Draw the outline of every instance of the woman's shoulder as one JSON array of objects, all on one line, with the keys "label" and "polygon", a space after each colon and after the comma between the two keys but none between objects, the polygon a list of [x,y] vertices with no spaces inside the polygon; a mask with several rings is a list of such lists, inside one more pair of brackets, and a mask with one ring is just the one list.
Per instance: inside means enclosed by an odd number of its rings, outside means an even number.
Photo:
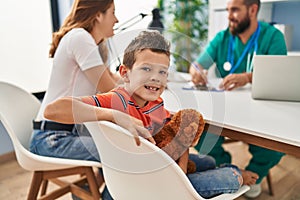
[{"label": "woman's shoulder", "polygon": [[80,28],[73,28],[73,29],[69,31],[66,35],[66,37],[72,38],[75,37],[85,37],[89,36],[90,38],[90,33],[85,30],[86,29]]},{"label": "woman's shoulder", "polygon": [[64,37],[63,40],[66,41],[69,46],[69,47],[73,48],[75,46],[80,46],[84,45],[88,43],[90,43],[94,44],[95,42],[92,36],[89,32],[82,28],[74,28],[68,32]]}]

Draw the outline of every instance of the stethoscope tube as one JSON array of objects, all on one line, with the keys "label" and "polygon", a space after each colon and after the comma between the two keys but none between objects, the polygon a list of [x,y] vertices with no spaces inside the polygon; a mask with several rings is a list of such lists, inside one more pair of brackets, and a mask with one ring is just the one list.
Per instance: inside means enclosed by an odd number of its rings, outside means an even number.
[{"label": "stethoscope tube", "polygon": [[[258,47],[258,39],[260,32],[260,23],[258,23],[258,26],[256,30],[250,39],[242,54],[235,65],[233,65],[234,63],[234,54],[235,40],[235,36],[231,35],[229,41],[228,52],[227,56],[227,60],[223,65],[224,70],[229,71],[230,74],[234,73],[235,71],[239,66],[246,55],[248,52],[247,67],[246,69],[248,73],[252,71],[252,62],[253,58],[257,51]],[[250,64],[249,56],[250,50],[254,45],[254,50],[252,58]]]}]

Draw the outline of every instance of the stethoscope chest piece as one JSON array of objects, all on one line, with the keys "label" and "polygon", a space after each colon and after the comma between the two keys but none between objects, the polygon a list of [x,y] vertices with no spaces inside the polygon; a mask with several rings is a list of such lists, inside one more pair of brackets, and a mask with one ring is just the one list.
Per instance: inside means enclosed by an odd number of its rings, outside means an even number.
[{"label": "stethoscope chest piece", "polygon": [[224,70],[226,71],[230,71],[232,67],[231,63],[228,61],[224,63],[223,66]]}]

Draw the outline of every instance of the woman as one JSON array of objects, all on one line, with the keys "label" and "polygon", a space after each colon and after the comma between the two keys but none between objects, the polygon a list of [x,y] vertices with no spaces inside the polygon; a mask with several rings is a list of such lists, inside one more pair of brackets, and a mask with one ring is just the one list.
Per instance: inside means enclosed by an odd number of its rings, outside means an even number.
[{"label": "woman", "polygon": [[85,132],[83,127],[72,124],[62,124],[49,121],[44,118],[44,108],[51,102],[63,96],[73,96],[92,95],[98,92],[106,92],[114,88],[118,80],[117,76],[113,75],[105,65],[105,61],[107,61],[107,54],[104,42],[106,38],[113,36],[113,27],[118,21],[115,15],[115,8],[113,0],[75,0],[70,13],[65,20],[59,31],[53,34],[53,38],[49,54],[53,59],[53,67],[48,88],[40,109],[34,123],[34,130],[30,146],[30,151],[37,154],[46,156],[100,161],[95,144],[89,134]]}]

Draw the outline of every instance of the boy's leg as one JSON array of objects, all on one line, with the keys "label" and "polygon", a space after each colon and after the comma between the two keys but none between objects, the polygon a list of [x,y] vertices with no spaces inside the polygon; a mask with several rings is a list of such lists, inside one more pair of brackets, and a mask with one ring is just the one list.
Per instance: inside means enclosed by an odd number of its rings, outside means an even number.
[{"label": "boy's leg", "polygon": [[208,155],[194,154],[190,154],[189,157],[189,159],[193,161],[195,163],[196,167],[196,171],[198,172],[205,171],[211,169],[215,169],[216,167],[216,163],[214,158]]},{"label": "boy's leg", "polygon": [[223,167],[205,171],[201,172],[197,172],[192,174],[187,175],[191,183],[195,189],[200,195],[201,196],[205,198],[209,198],[223,193],[232,193],[237,191],[240,187],[242,183],[242,179],[240,171],[234,166],[231,167],[229,166],[225,167]]},{"label": "boy's leg", "polygon": [[231,154],[230,156],[229,152],[225,151],[222,145],[224,141],[224,137],[209,133],[210,132],[204,132],[201,137],[198,143],[195,147],[195,148],[200,154],[209,155],[213,157],[216,161],[217,166],[224,163],[231,163]]},{"label": "boy's leg", "polygon": [[271,150],[257,146],[249,144],[249,150],[252,155],[252,158],[249,163],[245,170],[248,170],[256,173],[260,176],[256,183],[260,183],[265,176],[269,173],[269,170],[277,164],[278,164],[283,155],[286,155],[283,153]]}]

